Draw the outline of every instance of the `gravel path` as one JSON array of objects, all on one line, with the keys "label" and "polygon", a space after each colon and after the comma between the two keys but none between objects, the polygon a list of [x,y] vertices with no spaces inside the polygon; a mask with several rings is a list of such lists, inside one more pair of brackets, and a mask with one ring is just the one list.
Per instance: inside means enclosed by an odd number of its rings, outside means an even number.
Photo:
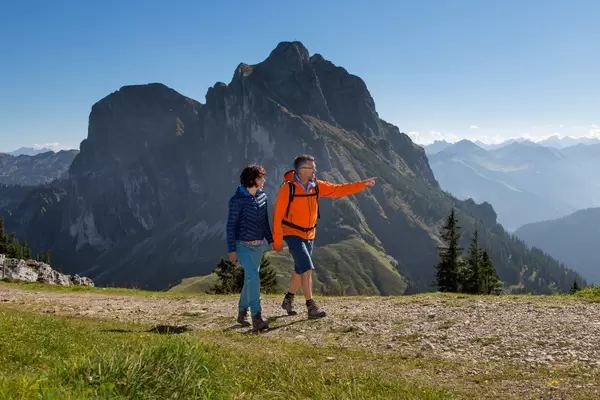
[{"label": "gravel path", "polygon": [[[577,367],[581,373],[597,375],[600,370],[600,304],[567,298],[498,296],[484,299],[452,296],[422,296],[390,298],[330,298],[318,299],[319,304],[329,315],[321,320],[307,320],[303,298],[298,297],[296,301],[297,316],[287,316],[280,307],[281,297],[263,297],[263,317],[271,319],[272,330],[263,334],[287,340],[304,341],[318,346],[327,345],[421,358],[431,358],[480,365],[490,362],[509,362],[520,366],[543,367]],[[212,296],[184,297],[154,296],[136,296],[81,292],[77,293],[24,290],[6,285],[0,287],[0,302],[45,313],[115,319],[126,322],[142,322],[155,324],[186,325],[195,329],[248,331],[235,323],[237,299],[233,297]]]}]

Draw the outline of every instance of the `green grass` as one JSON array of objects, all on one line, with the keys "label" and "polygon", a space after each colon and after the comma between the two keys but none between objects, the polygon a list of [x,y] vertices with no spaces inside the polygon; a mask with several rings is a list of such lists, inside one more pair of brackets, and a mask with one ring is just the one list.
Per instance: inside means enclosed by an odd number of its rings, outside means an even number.
[{"label": "green grass", "polygon": [[23,399],[172,399],[289,398],[346,399],[371,398],[435,399],[456,398],[442,390],[419,385],[400,375],[392,375],[361,366],[360,356],[354,363],[347,354],[335,353],[336,358],[330,362],[326,361],[327,349],[315,349],[310,346],[290,344],[276,344],[268,347],[269,338],[228,333],[189,333],[174,335],[145,332],[149,327],[104,321],[48,316],[0,309],[0,361],[2,368],[0,379],[0,398]]},{"label": "green grass", "polygon": [[575,293],[574,296],[577,297],[596,302],[600,302],[600,285],[596,285],[594,286],[588,287],[581,290]]}]

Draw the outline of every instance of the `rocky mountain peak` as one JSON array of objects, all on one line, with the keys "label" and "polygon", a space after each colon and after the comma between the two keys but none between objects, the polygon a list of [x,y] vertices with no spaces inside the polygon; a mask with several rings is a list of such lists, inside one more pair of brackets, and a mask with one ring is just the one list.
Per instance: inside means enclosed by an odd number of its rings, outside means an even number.
[{"label": "rocky mountain peak", "polygon": [[297,72],[307,67],[310,67],[310,58],[309,53],[305,46],[300,41],[288,42],[284,41],[279,43],[262,64],[270,68],[286,68]]}]

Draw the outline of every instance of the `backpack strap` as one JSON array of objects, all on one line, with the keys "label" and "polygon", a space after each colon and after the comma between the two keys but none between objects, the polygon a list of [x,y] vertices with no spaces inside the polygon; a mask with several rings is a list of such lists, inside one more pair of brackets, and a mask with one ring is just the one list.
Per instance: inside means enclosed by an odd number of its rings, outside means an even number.
[{"label": "backpack strap", "polygon": [[320,219],[320,210],[318,202],[319,198],[319,189],[315,179],[315,190],[317,206],[318,214],[318,219]]},{"label": "backpack strap", "polygon": [[292,181],[287,181],[287,183],[289,187],[289,197],[288,204],[286,210],[285,217],[287,217],[289,212],[291,202],[292,202],[295,195],[295,186]]},{"label": "backpack strap", "polygon": [[312,194],[300,194],[296,195],[295,192],[295,186],[293,182],[291,181],[285,181],[284,184],[288,183],[289,189],[289,195],[288,204],[286,210],[285,217],[288,217],[291,202],[292,202],[294,197],[298,196],[303,197],[309,197],[316,196],[318,215],[318,219],[320,219],[320,209],[318,204],[319,196],[319,188],[315,181],[315,185],[314,188],[316,193]]}]

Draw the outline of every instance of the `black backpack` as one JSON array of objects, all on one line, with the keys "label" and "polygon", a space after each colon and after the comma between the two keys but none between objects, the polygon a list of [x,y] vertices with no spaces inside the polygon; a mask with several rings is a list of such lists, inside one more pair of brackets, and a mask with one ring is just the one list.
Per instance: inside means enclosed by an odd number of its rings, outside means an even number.
[{"label": "black backpack", "polygon": [[[318,216],[318,219],[320,219],[320,209],[318,204],[319,194],[319,189],[318,184],[315,183],[315,189],[314,193],[306,194],[295,194],[295,186],[294,182],[290,181],[285,181],[284,184],[288,183],[289,189],[289,197],[288,204],[286,210],[285,217],[287,217],[289,212],[291,202],[293,201],[294,197],[309,197],[316,196]],[[282,222],[283,224],[305,232],[307,232],[317,227],[316,223],[313,227],[307,228],[301,227],[284,220]]]}]

